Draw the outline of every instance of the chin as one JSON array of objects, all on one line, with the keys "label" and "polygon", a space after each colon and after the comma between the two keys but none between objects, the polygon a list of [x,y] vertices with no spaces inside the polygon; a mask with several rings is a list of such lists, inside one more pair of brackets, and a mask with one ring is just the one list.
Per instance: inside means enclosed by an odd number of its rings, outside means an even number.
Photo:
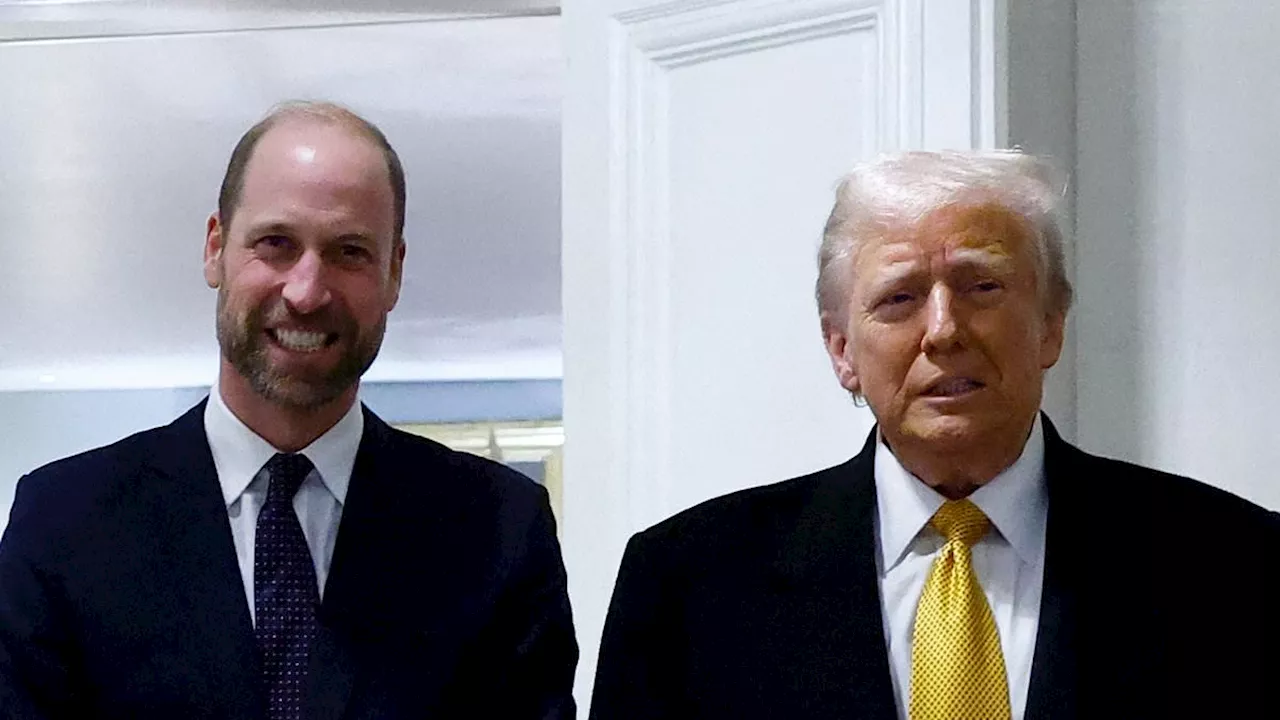
[{"label": "chin", "polygon": [[983,422],[979,419],[965,415],[940,415],[926,418],[911,419],[904,423],[900,431],[902,435],[946,449],[970,447],[979,438],[990,431],[989,423]]},{"label": "chin", "polygon": [[279,373],[256,378],[255,386],[260,395],[278,405],[298,410],[312,410],[331,403],[349,389],[348,385],[331,380],[304,379]]}]

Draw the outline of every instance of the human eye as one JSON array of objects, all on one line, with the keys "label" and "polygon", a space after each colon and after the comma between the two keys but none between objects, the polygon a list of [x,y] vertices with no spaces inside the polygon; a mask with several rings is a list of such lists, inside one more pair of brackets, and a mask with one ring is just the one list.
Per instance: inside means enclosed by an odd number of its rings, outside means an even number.
[{"label": "human eye", "polygon": [[292,241],[286,236],[279,234],[266,234],[256,239],[253,244],[254,251],[261,256],[271,259],[283,257],[291,251],[292,247]]},{"label": "human eye", "polygon": [[342,246],[341,253],[345,258],[352,259],[368,259],[372,257],[370,251],[365,247],[358,244],[350,243]]},{"label": "human eye", "polygon": [[905,318],[911,315],[919,300],[920,294],[909,288],[897,288],[888,290],[876,297],[871,306],[872,315],[885,322],[891,322]]},{"label": "human eye", "polygon": [[374,254],[365,243],[353,240],[342,242],[335,247],[332,252],[336,262],[352,267],[368,265],[374,261]]}]

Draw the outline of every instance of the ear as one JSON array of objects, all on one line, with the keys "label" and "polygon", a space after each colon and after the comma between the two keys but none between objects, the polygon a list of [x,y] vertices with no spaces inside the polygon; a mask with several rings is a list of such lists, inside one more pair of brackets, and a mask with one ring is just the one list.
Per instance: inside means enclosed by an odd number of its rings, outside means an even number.
[{"label": "ear", "polygon": [[204,247],[204,275],[207,285],[211,288],[218,288],[222,282],[222,270],[221,255],[224,248],[224,231],[218,212],[215,211],[208,219],[206,230],[206,241]]},{"label": "ear", "polygon": [[402,284],[403,266],[406,249],[406,243],[401,239],[393,250],[390,268],[390,285],[388,303],[385,311],[390,312],[397,305]]},{"label": "ear", "polygon": [[1047,370],[1057,363],[1064,345],[1066,315],[1058,311],[1049,311],[1044,318],[1044,325],[1040,351],[1040,365],[1043,370]]},{"label": "ear", "polygon": [[841,386],[851,393],[859,392],[860,385],[856,364],[853,358],[852,347],[847,330],[829,313],[824,311],[820,316],[824,342],[827,351],[834,371]]}]

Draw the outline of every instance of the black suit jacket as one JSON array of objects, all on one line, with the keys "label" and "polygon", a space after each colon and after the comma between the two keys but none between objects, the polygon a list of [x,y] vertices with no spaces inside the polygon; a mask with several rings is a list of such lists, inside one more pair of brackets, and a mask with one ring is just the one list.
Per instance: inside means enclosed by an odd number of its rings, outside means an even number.
[{"label": "black suit jacket", "polygon": [[[264,718],[254,634],[221,490],[205,434],[202,403],[171,424],[39,469],[21,480],[0,549],[0,716],[7,718]],[[307,718],[572,718],[571,683],[577,658],[563,567],[546,493],[540,486],[502,466],[393,429],[366,410],[364,431],[344,508],[320,614],[322,632],[312,662]]]},{"label": "black suit jacket", "polygon": [[[590,717],[600,720],[655,718],[859,718],[893,720],[897,715],[886,650],[877,578],[873,431],[861,453],[845,464],[803,477],[710,500],[633,537],[625,553],[604,633]],[[1280,550],[1279,517],[1235,496],[1192,480],[1087,454],[1061,440],[1046,417],[1046,472],[1049,497],[1043,595],[1025,718],[1280,717],[1280,697],[1273,690],[1280,659],[1276,553]]]}]

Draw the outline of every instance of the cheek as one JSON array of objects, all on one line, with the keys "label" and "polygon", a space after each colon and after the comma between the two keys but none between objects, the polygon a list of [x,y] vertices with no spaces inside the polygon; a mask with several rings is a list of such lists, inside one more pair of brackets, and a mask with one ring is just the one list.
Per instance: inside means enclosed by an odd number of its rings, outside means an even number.
[{"label": "cheek", "polygon": [[1038,318],[1027,315],[1018,314],[994,319],[986,331],[977,334],[977,340],[981,345],[983,353],[1007,373],[1022,375],[1039,373],[1041,359],[1046,339],[1046,330]]},{"label": "cheek", "polygon": [[911,328],[904,327],[880,327],[864,333],[864,339],[861,345],[868,362],[883,369],[886,374],[904,374],[920,354],[920,345],[921,333]]},{"label": "cheek", "polygon": [[351,314],[358,318],[362,324],[368,324],[376,321],[387,312],[387,306],[393,295],[388,285],[363,279],[357,282],[346,283],[340,288],[335,288],[343,303]]},{"label": "cheek", "polygon": [[397,285],[393,283],[388,283],[382,294],[382,308],[383,312],[389,312],[397,304],[399,295],[399,289]]},{"label": "cheek", "polygon": [[273,271],[259,263],[247,262],[245,263],[227,263],[222,270],[222,288],[230,293],[234,305],[254,305],[278,291],[284,281]]},{"label": "cheek", "polygon": [[887,398],[899,395],[913,367],[920,355],[918,338],[913,338],[911,332],[883,331],[862,333],[856,346],[855,357],[862,381],[862,390],[868,397]]}]

